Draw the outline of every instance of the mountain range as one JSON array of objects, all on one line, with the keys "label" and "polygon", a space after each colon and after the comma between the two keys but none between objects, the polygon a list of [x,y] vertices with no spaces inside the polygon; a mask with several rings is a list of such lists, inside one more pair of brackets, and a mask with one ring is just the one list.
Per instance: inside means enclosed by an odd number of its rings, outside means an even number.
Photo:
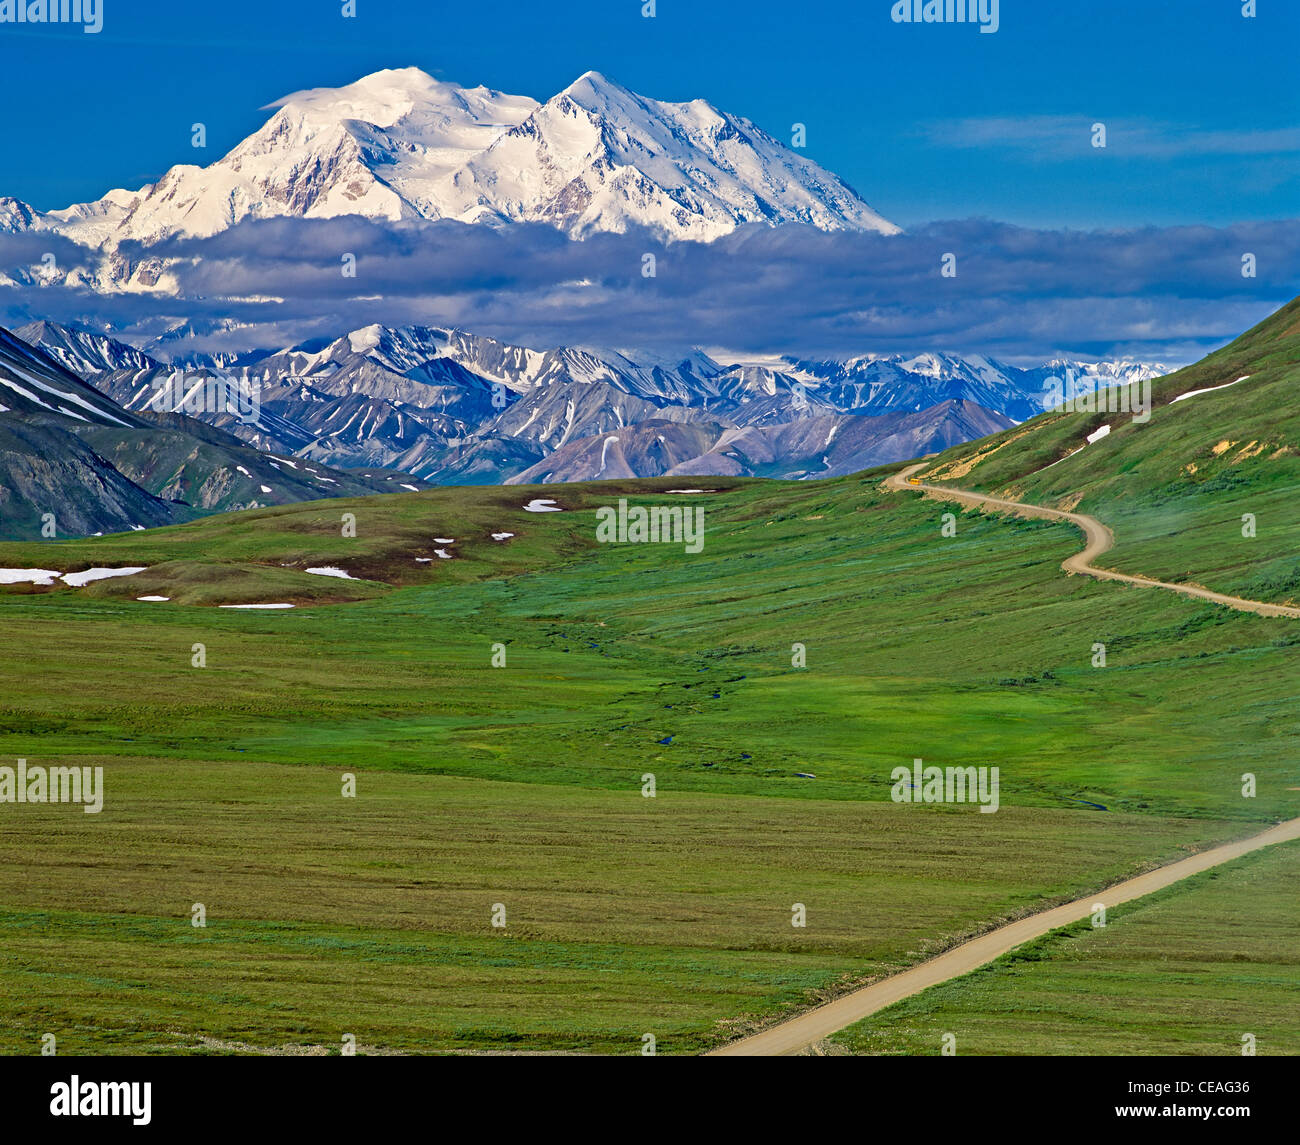
[{"label": "mountain range", "polygon": [[[1163,368],[1146,364],[1053,362],[1027,370],[980,357],[933,354],[824,360],[778,358],[724,364],[698,349],[673,362],[650,355],[582,347],[531,348],[448,328],[367,326],[338,337],[216,361],[188,356],[178,365],[106,335],[40,321],[15,333],[130,412],[171,411],[191,414],[255,447],[335,467],[402,471],[437,484],[576,481],[600,475],[649,476],[682,474],[761,475],[800,479],[844,473],[940,449],[1008,427],[1042,412],[1046,378],[1071,370],[1097,386],[1122,385],[1159,375]],[[257,417],[245,421],[229,410],[190,410],[180,398],[193,384],[169,390],[169,379],[182,366],[192,378],[228,373],[257,393]],[[149,350],[167,350],[166,339]]]}]

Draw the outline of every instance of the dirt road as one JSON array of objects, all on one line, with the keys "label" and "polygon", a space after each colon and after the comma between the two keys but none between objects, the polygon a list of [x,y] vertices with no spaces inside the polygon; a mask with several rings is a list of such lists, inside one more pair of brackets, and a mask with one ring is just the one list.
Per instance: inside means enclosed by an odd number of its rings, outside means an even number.
[{"label": "dirt road", "polygon": [[1169,886],[1185,878],[1273,844],[1300,839],[1300,817],[1280,824],[1246,839],[1219,846],[1136,877],[1092,895],[1005,925],[910,969],[887,978],[767,1030],[712,1051],[709,1056],[776,1056],[793,1054],[906,997],[973,970],[1033,938],[1090,916],[1098,903],[1110,908]]},{"label": "dirt road", "polygon": [[[1169,886],[1192,875],[1273,844],[1300,839],[1300,819],[1290,820],[1247,839],[1217,847],[1126,881],[1093,895],[1031,916],[999,928],[925,962],[760,1033],[712,1051],[709,1056],[769,1056],[793,1054],[882,1009],[927,988],[972,971],[1029,940],[1090,916],[1097,902],[1109,908]],[[885,481],[888,488],[921,490],[950,500],[1009,509],[1030,516],[1071,521],[1085,533],[1085,550],[1063,562],[1065,571],[1173,591],[1262,615],[1300,617],[1300,609],[1237,598],[1205,590],[1097,568],[1091,563],[1115,543],[1111,531],[1094,517],[992,497],[987,494],[907,481],[927,465],[921,462],[893,475]]]},{"label": "dirt road", "polygon": [[1092,562],[1113,547],[1114,538],[1109,528],[1095,517],[993,497],[982,493],[922,483],[910,484],[907,479],[927,466],[923,462],[890,476],[885,483],[889,489],[919,490],[964,503],[1014,510],[1026,516],[1066,520],[1076,525],[1085,533],[1085,550],[1063,562],[1062,569],[1105,580],[1119,581],[1143,586],[1160,588],[1264,616],[1280,616],[1300,618],[1300,608],[1228,596],[1193,586],[1181,585],[1096,567]]}]

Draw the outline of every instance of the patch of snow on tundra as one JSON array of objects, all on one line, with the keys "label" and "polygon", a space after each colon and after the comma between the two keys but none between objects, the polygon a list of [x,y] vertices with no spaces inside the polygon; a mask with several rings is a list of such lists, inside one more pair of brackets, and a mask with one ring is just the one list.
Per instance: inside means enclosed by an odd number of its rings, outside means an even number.
[{"label": "patch of snow on tundra", "polygon": [[1191,391],[1178,396],[1174,398],[1171,404],[1179,402],[1189,398],[1231,387],[1242,381],[1248,380],[1249,374],[1238,379],[1233,382],[1218,386]]},{"label": "patch of snow on tundra", "polygon": [[56,570],[0,568],[0,584],[10,584],[29,583],[48,586],[53,584],[54,579],[62,575]]},{"label": "patch of snow on tundra", "polygon": [[254,603],[252,604],[232,604],[220,605],[219,607],[225,609],[239,609],[243,610],[266,609],[291,609],[295,607],[292,603]]},{"label": "patch of snow on tundra", "polygon": [[62,578],[66,583],[74,587],[81,587],[90,582],[117,577],[133,575],[146,570],[146,566],[118,568],[94,568],[78,572],[64,574]]}]

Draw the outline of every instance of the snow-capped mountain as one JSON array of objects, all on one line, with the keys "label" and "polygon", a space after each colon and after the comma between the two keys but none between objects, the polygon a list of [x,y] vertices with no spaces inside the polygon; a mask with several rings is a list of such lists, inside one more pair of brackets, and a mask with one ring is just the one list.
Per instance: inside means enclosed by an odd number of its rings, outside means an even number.
[{"label": "snow-capped mountain", "polygon": [[1057,359],[1039,367],[1021,368],[976,355],[962,357],[939,352],[910,356],[862,356],[839,361],[814,361],[786,358],[784,372],[803,385],[807,394],[837,409],[873,414],[901,411],[919,411],[949,400],[969,401],[1004,414],[1019,422],[1043,412],[1048,378],[1074,372],[1082,387],[1095,388],[1127,384],[1163,375],[1168,370],[1161,364],[1122,362],[1087,363]]},{"label": "snow-capped mountain", "polygon": [[877,465],[934,452],[1010,427],[1010,419],[969,402],[949,401],[917,413],[895,413],[876,416],[841,414],[808,417],[771,424],[735,426],[716,422],[680,423],[651,420],[624,429],[569,441],[525,471],[508,479],[507,484],[528,484],[633,477],[682,476],[762,476],[796,480],[847,475]]},{"label": "snow-capped mountain", "polygon": [[[0,228],[49,227],[82,243],[111,250],[130,239],[148,246],[168,237],[211,236],[248,218],[364,216],[375,219],[451,219],[469,223],[545,222],[575,237],[642,226],[670,239],[712,240],[746,223],[806,223],[827,230],[897,231],[842,181],[742,118],[718,111],[702,100],[677,105],[643,98],[591,71],[543,105],[525,97],[438,81],[416,68],[379,71],[342,88],[301,91],[279,100],[265,125],[209,167],[180,164],[140,191],[114,190],[99,200],[40,215],[16,200],[0,200]],[[140,265],[118,262],[107,269],[114,279],[139,278]],[[156,286],[162,270],[146,267],[144,287]]]},{"label": "snow-capped mountain", "polygon": [[213,338],[237,336],[255,329],[253,324],[230,318],[208,318],[177,321],[147,340],[140,348],[146,353],[176,367],[230,366],[244,355],[236,350],[214,348],[211,344]]},{"label": "snow-capped mountain", "polygon": [[16,234],[40,228],[42,221],[40,212],[23,201],[12,197],[0,196],[0,233]]},{"label": "snow-capped mountain", "polygon": [[73,424],[138,428],[143,422],[118,407],[97,388],[63,369],[32,345],[0,327],[0,406],[5,414],[14,414],[26,419],[41,419],[60,425]]},{"label": "snow-capped mountain", "polygon": [[300,91],[277,101],[269,121],[211,166],[178,165],[136,194],[116,190],[100,202],[49,213],[77,241],[115,244],[130,239],[148,244],[173,235],[206,237],[248,218],[278,217],[323,218],[352,214],[381,219],[445,216],[429,193],[441,179],[530,113],[536,101],[481,88],[463,89],[413,68],[375,73],[343,88]]},{"label": "snow-capped mountain", "polygon": [[83,378],[117,370],[147,370],[159,365],[148,354],[116,339],[84,330],[43,321],[38,321],[15,329],[14,334],[27,344],[38,347],[67,370]]},{"label": "snow-capped mountain", "polygon": [[[255,446],[346,468],[392,468],[440,483],[497,482],[520,477],[573,481],[607,466],[647,469],[641,476],[670,472],[754,473],[798,477],[823,476],[914,455],[908,449],[954,444],[1042,413],[1047,378],[1067,373],[1105,385],[1158,376],[1163,368],[1146,364],[1054,362],[1026,370],[982,357],[930,353],[912,356],[862,356],[841,360],[777,358],[726,365],[698,350],[673,358],[633,351],[576,347],[534,349],[451,328],[369,325],[340,336],[212,363],[186,355],[183,366],[229,367],[258,390],[259,416],[246,424],[226,411],[195,415]],[[152,411],[176,362],[165,363],[103,335],[36,322],[20,332],[129,411]]]},{"label": "snow-capped mountain", "polygon": [[0,488],[5,492],[0,538],[40,538],[49,514],[54,514],[58,536],[123,531],[189,520],[204,513],[332,497],[394,492],[397,475],[408,488],[419,488],[403,475],[343,472],[260,451],[212,426],[178,413],[133,412],[114,402],[103,385],[85,382],[66,367],[63,359],[85,365],[123,361],[139,364],[150,360],[123,344],[104,337],[37,322],[23,329],[27,337],[43,341],[48,351],[0,327]]},{"label": "snow-capped mountain", "polygon": [[1086,363],[1064,359],[1055,359],[1039,367],[1030,368],[1021,372],[1027,386],[1036,382],[1040,391],[1045,387],[1048,377],[1064,382],[1069,374],[1073,374],[1078,390],[1099,389],[1116,386],[1126,386],[1158,377],[1170,372],[1166,366],[1126,360]]},{"label": "snow-capped mountain", "polygon": [[594,72],[587,73],[509,130],[437,188],[443,214],[466,221],[534,221],[552,223],[574,236],[646,226],[672,239],[712,240],[745,223],[806,223],[827,231],[849,229],[896,233],[898,228],[887,222],[836,176],[797,154],[747,120],[718,111],[702,99],[676,105],[642,97]]}]

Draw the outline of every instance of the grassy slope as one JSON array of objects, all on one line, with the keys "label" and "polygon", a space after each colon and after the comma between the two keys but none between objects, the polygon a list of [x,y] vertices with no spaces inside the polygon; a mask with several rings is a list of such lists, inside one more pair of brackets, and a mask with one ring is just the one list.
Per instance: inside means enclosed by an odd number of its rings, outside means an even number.
[{"label": "grassy slope", "polygon": [[[1071,507],[1096,515],[1114,528],[1117,547],[1102,562],[1116,568],[1274,602],[1300,603],[1300,562],[1294,542],[1300,527],[1300,408],[1294,397],[1300,382],[1300,302],[1299,298],[1237,340],[1198,363],[1154,383],[1154,409],[1149,423],[1134,423],[1128,414],[1064,413],[1044,415],[1021,427],[939,455],[932,473],[959,486],[1005,492],[1028,501]],[[1113,425],[1110,435],[1080,450],[1086,436],[1104,423]],[[1177,395],[1232,383],[1248,375],[1230,388],[1172,403]],[[1255,515],[1258,535],[1251,540],[1242,536],[1242,515]]]},{"label": "grassy slope", "polygon": [[1255,1034],[1258,1054],[1300,1055],[1300,918],[1295,909],[1295,885],[1300,876],[1300,843],[1277,846],[1110,911],[1105,929],[1084,922],[1049,934],[969,975],[919,994],[841,1032],[832,1042],[850,1052],[864,1054],[938,1054],[943,1033],[956,1034],[958,1054],[1131,1055],[1239,1055],[1244,1033]]}]

